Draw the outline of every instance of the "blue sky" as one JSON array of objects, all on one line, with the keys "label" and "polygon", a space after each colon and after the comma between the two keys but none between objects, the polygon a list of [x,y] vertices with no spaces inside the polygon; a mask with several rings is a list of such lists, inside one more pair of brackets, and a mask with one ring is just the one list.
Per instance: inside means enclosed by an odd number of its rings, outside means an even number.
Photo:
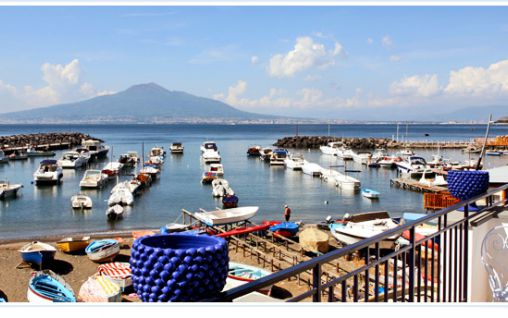
[{"label": "blue sky", "polygon": [[366,112],[384,115],[397,111],[417,113],[452,111],[467,106],[501,105],[507,101],[508,92],[508,7],[0,7],[0,102],[0,113],[80,100],[103,94],[117,92],[137,83],[155,82],[171,90],[179,90],[224,101],[243,110],[264,113],[331,118],[341,118],[353,113]]}]

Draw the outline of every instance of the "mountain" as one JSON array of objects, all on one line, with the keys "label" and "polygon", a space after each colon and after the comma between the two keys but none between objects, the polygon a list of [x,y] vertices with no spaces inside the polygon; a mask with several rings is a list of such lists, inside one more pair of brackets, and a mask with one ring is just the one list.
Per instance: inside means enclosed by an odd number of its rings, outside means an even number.
[{"label": "mountain", "polygon": [[115,94],[96,97],[83,101],[3,114],[2,119],[7,121],[22,122],[54,123],[61,122],[130,122],[134,123],[173,122],[209,122],[229,120],[268,120],[280,117],[251,113],[238,110],[222,102],[207,98],[195,96],[184,92],[168,90],[154,83],[147,83],[133,86],[124,91]]},{"label": "mountain", "polygon": [[493,120],[503,117],[508,116],[508,107],[505,105],[497,105],[495,106],[482,106],[468,107],[457,110],[449,113],[443,114],[435,118],[440,118],[441,120],[454,121],[477,121],[488,122],[489,113],[493,115]]}]

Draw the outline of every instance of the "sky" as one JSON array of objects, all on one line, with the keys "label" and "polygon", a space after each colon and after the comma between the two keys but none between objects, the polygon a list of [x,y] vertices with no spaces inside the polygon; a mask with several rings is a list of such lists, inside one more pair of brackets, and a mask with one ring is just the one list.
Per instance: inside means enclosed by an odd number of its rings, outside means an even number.
[{"label": "sky", "polygon": [[236,7],[166,7],[0,7],[0,113],[8,112],[82,100],[121,91],[135,84],[154,82],[167,88],[223,101],[241,110],[269,114],[337,119],[355,114],[373,115],[388,119],[395,113],[422,114],[451,112],[469,106],[504,105],[508,96],[508,7]]}]

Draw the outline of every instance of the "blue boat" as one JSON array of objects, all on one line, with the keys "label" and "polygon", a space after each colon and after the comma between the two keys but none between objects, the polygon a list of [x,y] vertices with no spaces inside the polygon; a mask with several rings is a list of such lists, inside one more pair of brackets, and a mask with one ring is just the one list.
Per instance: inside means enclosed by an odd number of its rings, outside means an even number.
[{"label": "blue boat", "polygon": [[286,237],[290,237],[295,236],[299,229],[299,224],[292,222],[283,222],[278,224],[277,224],[269,228],[269,230],[275,233]]},{"label": "blue boat", "polygon": [[92,242],[86,247],[85,251],[89,258],[91,260],[95,262],[106,262],[111,261],[118,255],[120,251],[120,247],[119,242],[113,239],[103,239],[105,240],[100,240]]},{"label": "blue boat", "polygon": [[27,294],[28,301],[36,303],[59,302],[76,302],[76,298],[72,289],[62,278],[51,271],[47,270],[43,271],[34,272],[29,282]]},{"label": "blue boat", "polygon": [[367,198],[372,199],[378,199],[380,195],[380,192],[371,189],[365,188],[364,188],[360,191],[362,191],[362,195]]},{"label": "blue boat", "polygon": [[48,244],[41,242],[35,241],[30,243],[29,243],[22,247],[19,251],[24,262],[37,265],[42,268],[47,264],[53,261],[56,252],[56,248]]}]

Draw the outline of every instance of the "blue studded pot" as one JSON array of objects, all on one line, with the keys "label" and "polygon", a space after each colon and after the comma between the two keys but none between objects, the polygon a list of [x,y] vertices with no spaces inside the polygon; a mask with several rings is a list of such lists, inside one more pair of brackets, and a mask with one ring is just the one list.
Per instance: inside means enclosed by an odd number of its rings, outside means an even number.
[{"label": "blue studded pot", "polygon": [[154,235],[140,238],[134,241],[131,251],[131,257],[130,261],[132,272],[133,288],[143,302],[194,302],[213,297],[219,293],[224,288],[228,272],[228,266],[229,262],[227,242],[223,238],[208,236],[182,235]]},{"label": "blue studded pot", "polygon": [[[447,180],[448,184],[448,189],[451,194],[455,197],[460,199],[464,201],[472,198],[476,196],[484,193],[488,190],[489,182],[489,173],[486,171],[465,171],[453,170],[448,172]],[[471,204],[470,209],[477,210],[477,206]]]}]

